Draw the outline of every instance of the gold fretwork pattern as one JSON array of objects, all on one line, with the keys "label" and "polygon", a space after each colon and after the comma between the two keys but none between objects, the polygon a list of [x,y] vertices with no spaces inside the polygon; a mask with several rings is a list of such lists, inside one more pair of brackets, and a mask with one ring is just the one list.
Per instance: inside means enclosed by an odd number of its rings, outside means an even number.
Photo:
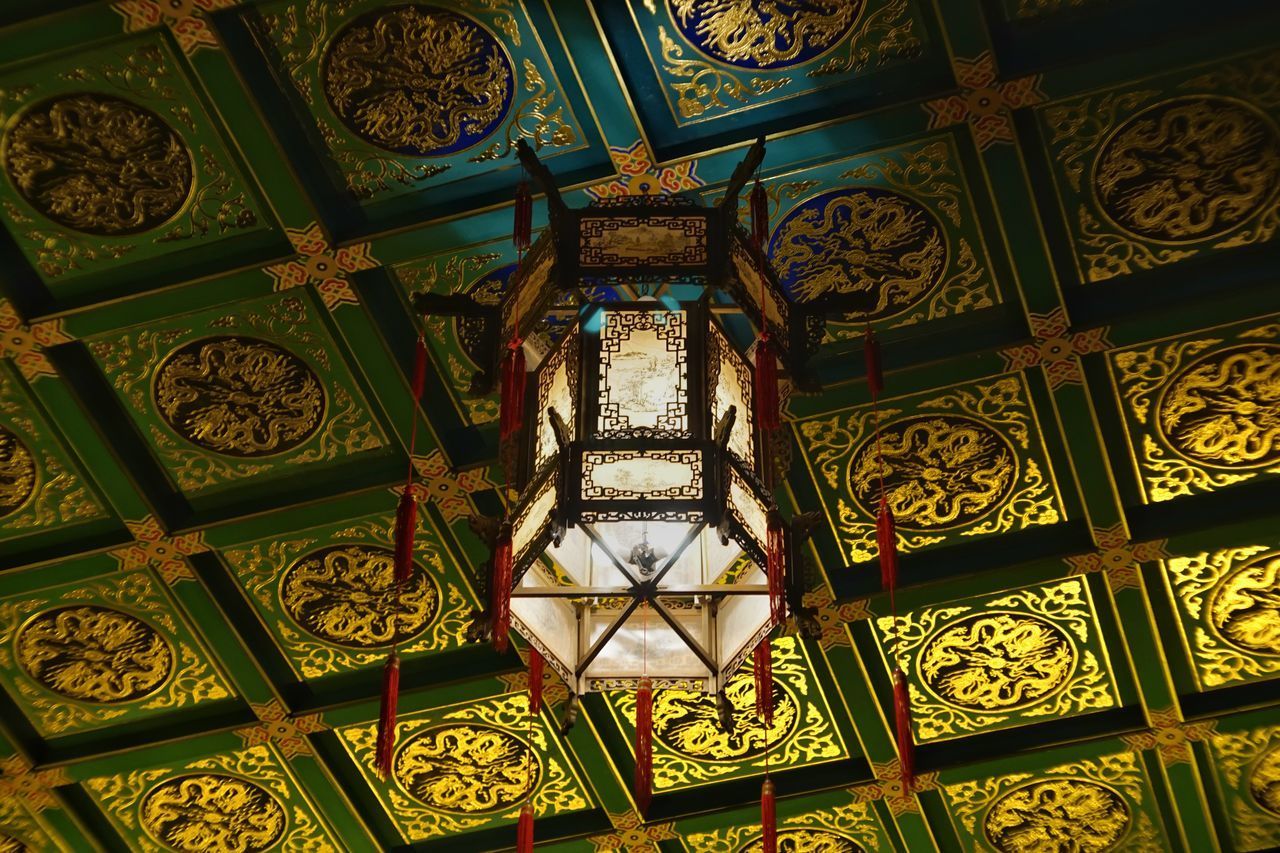
[{"label": "gold fretwork pattern", "polygon": [[336,851],[345,848],[338,842],[303,792],[286,761],[270,746],[258,745],[180,764],[145,768],[87,779],[84,785],[93,800],[137,849],[149,853],[178,849],[261,851],[281,849]]},{"label": "gold fretwork pattern", "polygon": [[1213,689],[1230,684],[1276,678],[1280,673],[1280,549],[1262,545],[1248,545],[1168,558],[1162,562],[1165,581],[1177,609],[1182,637],[1189,652],[1195,677],[1201,689]]},{"label": "gold fretwork pattern", "polygon": [[1118,705],[1119,701],[1089,590],[1082,579],[1070,579],[1050,585],[920,609],[897,617],[883,616],[872,623],[888,669],[898,663],[908,674],[914,730],[918,742],[945,740],[969,734],[1088,713]]},{"label": "gold fretwork pattern", "polygon": [[232,697],[232,688],[149,571],[133,571],[0,600],[0,684],[42,735],[57,736],[153,717],[170,711]]},{"label": "gold fretwork pattern", "polygon": [[[891,849],[891,844],[879,817],[869,802],[855,799],[851,802],[811,810],[799,815],[780,817],[778,821],[778,849],[789,851],[822,851],[826,853],[864,853],[868,851]],[[701,853],[759,853],[762,849],[760,824],[756,822],[692,834],[685,839],[685,849]]]},{"label": "gold fretwork pattern", "polygon": [[1155,853],[1169,849],[1156,812],[1150,780],[1136,753],[1123,752],[1066,763],[1031,772],[1014,773],[942,785],[942,796],[968,849],[992,849],[1009,853],[1025,850],[1024,838],[1042,839],[1049,849],[1116,850]]},{"label": "gold fretwork pattern", "polygon": [[1275,120],[1280,108],[1280,89],[1275,82],[1280,64],[1280,52],[1248,56],[1228,64],[1188,70],[1133,84],[1051,102],[1037,109],[1080,278],[1085,282],[1100,282],[1192,258],[1209,251],[1235,248],[1271,240],[1280,222],[1280,133]]},{"label": "gold fretwork pattern", "polygon": [[[1023,377],[1015,374],[980,383],[884,401],[880,411],[886,495],[897,520],[899,548],[908,552],[953,539],[1014,531],[1058,522],[1065,516]],[[875,414],[871,406],[863,406],[805,418],[795,423],[799,445],[823,501],[828,520],[850,563],[866,562],[875,558],[875,515],[880,473],[875,452]]]},{"label": "gold fretwork pattern", "polygon": [[397,745],[391,778],[379,781],[373,774],[376,724],[346,726],[336,730],[339,740],[407,842],[422,841],[499,824],[513,828],[528,793],[538,818],[586,810],[592,799],[541,716],[530,727],[528,693],[504,695],[473,703],[402,716],[397,725]]},{"label": "gold fretwork pattern", "polygon": [[1260,727],[1241,730],[1216,732],[1209,739],[1211,759],[1220,780],[1225,809],[1233,838],[1241,851],[1255,851],[1270,850],[1280,843],[1280,727]]},{"label": "gold fretwork pattern", "polygon": [[1161,502],[1188,495],[1214,491],[1266,475],[1280,473],[1280,321],[1270,317],[1248,324],[1214,329],[1109,352],[1109,366],[1142,492],[1148,502]]}]

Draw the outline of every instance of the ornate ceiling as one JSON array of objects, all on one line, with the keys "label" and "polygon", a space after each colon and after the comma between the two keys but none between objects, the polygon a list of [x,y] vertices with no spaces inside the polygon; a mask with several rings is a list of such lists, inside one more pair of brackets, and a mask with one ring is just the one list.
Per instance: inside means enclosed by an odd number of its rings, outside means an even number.
[{"label": "ornate ceiling", "polygon": [[[490,850],[513,846],[518,806],[532,789],[540,851],[759,850],[758,795],[766,766],[778,781],[781,849],[800,851],[1257,851],[1280,845],[1280,145],[1280,11],[1256,0],[905,0],[431,0],[430,5],[378,0],[8,0],[0,24],[0,850]],[[465,292],[492,302],[511,279],[515,141],[528,139],[575,205],[625,194],[682,192],[714,204],[751,139],[768,133],[769,254],[796,299],[867,290],[888,369],[879,411],[903,553],[895,602],[880,592],[871,488],[873,409],[862,376],[862,316],[835,317],[815,364],[822,390],[788,395],[785,512],[821,511],[806,571],[822,637],[775,641],[776,716],[767,732],[756,720],[750,675],[731,683],[732,728],[701,695],[665,692],[655,702],[655,801],[643,823],[629,795],[635,706],[628,694],[588,696],[571,731],[559,731],[567,692],[549,675],[537,723],[529,726],[522,649],[500,654],[462,639],[487,553],[466,518],[501,511],[496,398],[469,395],[472,374],[486,363],[480,327],[466,318],[426,318],[432,366],[421,411],[410,406],[415,294]],[[397,492],[410,465],[430,492],[405,605],[400,749],[389,781],[372,774]],[[920,789],[909,795],[898,782],[890,672],[896,654],[910,675]]]}]

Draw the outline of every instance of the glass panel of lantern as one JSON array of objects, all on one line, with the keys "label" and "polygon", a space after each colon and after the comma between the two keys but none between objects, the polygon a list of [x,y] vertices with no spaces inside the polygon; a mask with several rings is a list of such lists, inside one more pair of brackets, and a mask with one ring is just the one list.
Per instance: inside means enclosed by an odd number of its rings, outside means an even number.
[{"label": "glass panel of lantern", "polygon": [[[661,684],[717,690],[767,628],[769,610],[764,571],[767,512],[772,500],[757,480],[756,439],[752,425],[752,369],[704,304],[644,302],[585,305],[576,325],[535,370],[536,405],[528,414],[532,435],[522,469],[531,475],[513,514],[514,575],[518,580],[511,607],[513,626],[538,649],[576,692],[628,687],[645,672]],[[716,429],[733,406],[735,416],[722,453],[716,444]],[[660,606],[640,605],[646,594]]]}]

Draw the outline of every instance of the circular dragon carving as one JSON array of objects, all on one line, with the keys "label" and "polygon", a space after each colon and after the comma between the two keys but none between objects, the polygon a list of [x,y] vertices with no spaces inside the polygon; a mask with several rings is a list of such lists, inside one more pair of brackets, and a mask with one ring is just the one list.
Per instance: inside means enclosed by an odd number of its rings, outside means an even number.
[{"label": "circular dragon carving", "polygon": [[56,223],[81,232],[104,236],[122,236],[150,230],[168,221],[182,209],[190,195],[194,178],[192,159],[180,136],[157,113],[120,98],[96,93],[66,94],[37,103],[23,112],[6,137],[4,165],[11,183],[32,207]]},{"label": "circular dragon carving", "polygon": [[4,426],[0,424],[0,518],[15,512],[24,505],[35,489],[36,479],[36,466],[30,451],[16,435]]},{"label": "circular dragon carving", "polygon": [[394,762],[394,775],[401,786],[417,800],[436,810],[458,814],[488,813],[509,808],[521,802],[537,787],[542,771],[541,759],[523,738],[491,726],[473,723],[459,723],[432,727],[411,736],[397,753]]},{"label": "circular dragon carving", "polygon": [[317,550],[302,557],[289,567],[281,580],[281,598],[286,611],[303,629],[322,640],[344,646],[366,649],[383,647],[416,636],[433,620],[438,610],[440,595],[435,581],[415,561],[410,579],[399,587],[394,580],[395,555],[393,549],[360,545],[338,545]]},{"label": "circular dragon carving", "polygon": [[260,457],[288,451],[309,439],[321,425],[326,401],[319,379],[304,360],[273,343],[243,336],[221,336],[192,341],[172,351],[157,370],[154,385],[155,404],[164,421],[184,439],[204,449],[234,457]]},{"label": "circular dragon carving", "polygon": [[791,208],[773,233],[768,250],[784,288],[798,301],[812,301],[829,295],[866,294],[871,308],[854,316],[875,321],[903,313],[924,299],[941,283],[949,256],[942,226],[932,212],[909,196],[876,187],[842,188],[816,195]]},{"label": "circular dragon carving", "polygon": [[1249,774],[1249,792],[1259,806],[1274,815],[1280,816],[1280,747],[1271,747],[1254,764]]},{"label": "circular dragon carving", "polygon": [[1194,462],[1224,468],[1252,468],[1268,466],[1280,461],[1280,344],[1250,344],[1217,351],[1189,364],[1169,383],[1160,400],[1156,414],[1160,432],[1175,451]]},{"label": "circular dragon carving", "polygon": [[1226,642],[1247,653],[1273,656],[1280,655],[1280,555],[1273,553],[1252,561],[1228,574],[1220,580],[1209,597],[1207,612],[1209,623]]},{"label": "circular dragon carving", "polygon": [[747,69],[776,69],[802,64],[820,56],[836,46],[851,31],[865,4],[862,0],[713,0],[666,0],[673,22],[687,41],[708,57],[735,67]]},{"label": "circular dragon carving", "polygon": [[77,701],[104,703],[128,702],[151,694],[168,679],[174,664],[174,654],[167,640],[146,622],[127,613],[97,605],[78,605],[55,608],[38,614],[21,628],[16,638],[16,652],[19,664],[28,675],[49,690]]},{"label": "circular dragon carving", "polygon": [[[865,853],[865,847],[846,836],[824,829],[783,829],[777,832],[777,853]],[[763,841],[758,839],[740,848],[739,853],[764,853]]]},{"label": "circular dragon carving", "polygon": [[995,801],[985,816],[984,831],[990,845],[1002,853],[1097,853],[1117,849],[1132,824],[1132,813],[1122,795],[1108,786],[1084,779],[1049,779],[1028,784],[1008,792]]},{"label": "circular dragon carving", "polygon": [[943,626],[924,643],[919,657],[919,668],[923,684],[941,700],[954,706],[977,711],[1007,711],[1033,704],[1052,694],[1068,683],[1076,665],[1077,655],[1066,633],[1049,621],[1024,613],[986,612],[962,618]]},{"label": "circular dragon carving", "polygon": [[1101,209],[1119,228],[1142,238],[1175,243],[1192,242],[1224,235],[1250,218],[1268,202],[1280,184],[1280,136],[1270,119],[1250,105],[1223,97],[1195,96],[1158,103],[1129,118],[1109,138],[1100,151],[1092,178]]},{"label": "circular dragon carving", "polygon": [[767,731],[756,714],[754,678],[749,673],[732,676],[724,689],[731,708],[731,728],[727,731],[721,728],[715,698],[704,693],[679,690],[662,690],[654,692],[653,731],[655,738],[676,753],[701,761],[738,761],[763,755],[767,744],[776,745],[791,736],[799,721],[800,709],[795,698],[779,679],[774,680],[774,703],[773,722]]},{"label": "circular dragon carving", "polygon": [[254,853],[272,848],[285,832],[287,821],[286,809],[273,794],[258,784],[242,778],[222,774],[200,773],[169,779],[153,787],[143,798],[140,805],[140,822],[152,836],[170,849],[195,853]]},{"label": "circular dragon carving", "polygon": [[459,13],[431,5],[392,5],[357,17],[332,40],[322,66],[323,88],[335,115],[357,136],[381,148],[407,156],[424,157],[444,156],[470,148],[496,131],[510,109],[516,85],[511,62],[498,40],[476,20]]},{"label": "circular dragon carving", "polygon": [[[880,441],[884,462],[884,493],[899,528],[918,531],[947,529],[972,524],[993,510],[1011,494],[1017,479],[1017,462],[1013,448],[1001,434],[980,420],[954,415],[919,415],[897,420],[882,427]],[[851,494],[863,511],[875,517],[878,511],[880,492],[880,468],[877,458],[877,440],[873,434],[858,449],[851,460],[850,477]]]}]

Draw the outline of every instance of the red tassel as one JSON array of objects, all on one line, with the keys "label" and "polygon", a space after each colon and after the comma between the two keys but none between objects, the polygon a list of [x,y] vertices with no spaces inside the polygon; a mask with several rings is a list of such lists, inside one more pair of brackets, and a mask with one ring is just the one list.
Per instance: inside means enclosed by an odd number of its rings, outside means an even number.
[{"label": "red tassel", "polygon": [[876,522],[878,554],[880,562],[882,589],[888,591],[896,590],[897,576],[897,553],[895,521],[891,510],[882,495]]},{"label": "red tassel", "polygon": [[777,835],[775,789],[772,779],[766,778],[762,786],[761,803],[762,853],[777,853]]},{"label": "red tassel", "polygon": [[524,403],[526,383],[526,363],[521,339],[517,336],[508,343],[507,352],[502,361],[500,393],[500,438],[505,441],[519,433],[523,426],[524,416]]},{"label": "red tassel", "polygon": [[540,652],[535,648],[531,648],[530,653],[529,691],[530,713],[537,713],[540,706],[543,691],[544,659]]},{"label": "red tassel", "polygon": [[767,577],[771,619],[771,624],[775,626],[784,623],[786,616],[785,585],[786,539],[781,517],[776,510],[770,513],[768,519],[766,551],[767,560],[766,573]]},{"label": "red tassel", "polygon": [[394,579],[397,584],[408,582],[412,574],[417,516],[417,507],[413,485],[407,485],[402,494],[397,507],[395,527],[394,572]]},{"label": "red tassel", "polygon": [[749,197],[749,204],[752,223],[751,235],[752,241],[756,248],[763,250],[768,238],[768,226],[769,222],[767,194],[757,178]]},{"label": "red tassel", "polygon": [[634,797],[641,815],[646,814],[652,799],[652,691],[651,682],[648,677],[642,677],[636,695],[636,767],[634,783]]},{"label": "red tassel", "polygon": [[515,199],[513,235],[513,243],[518,250],[523,250],[529,248],[531,241],[532,198],[527,182],[521,181],[517,188]]},{"label": "red tassel", "polygon": [[865,335],[864,352],[867,381],[872,399],[876,400],[883,391],[884,384],[880,345],[877,339],[868,326]]},{"label": "red tassel", "polygon": [[414,367],[411,385],[411,391],[415,401],[419,401],[423,394],[427,369],[427,352],[425,341],[421,337],[416,341]]},{"label": "red tassel", "polygon": [[382,694],[375,750],[375,770],[379,778],[386,779],[392,773],[392,761],[394,749],[399,687],[400,664],[398,654],[393,651],[384,666]]},{"label": "red tassel", "polygon": [[780,425],[777,357],[767,330],[759,335],[755,358],[755,395],[757,424],[761,430],[770,431],[777,430]]},{"label": "red tassel", "polygon": [[753,667],[756,696],[756,710],[758,716],[766,728],[771,727],[773,719],[774,704],[772,670],[771,665],[771,645],[769,639],[766,635],[759,643],[754,653],[753,660]]},{"label": "red tassel", "polygon": [[914,775],[914,744],[911,726],[911,713],[909,692],[905,674],[901,669],[896,667],[893,672],[896,735],[901,771],[902,784],[905,792],[909,794],[913,791]]},{"label": "red tassel", "polygon": [[534,813],[531,803],[526,802],[520,813],[518,826],[517,853],[531,853],[534,849]]},{"label": "red tassel", "polygon": [[505,531],[500,538],[494,552],[491,598],[493,642],[495,650],[504,654],[508,647],[508,633],[510,625],[510,597],[512,585],[512,545],[510,533]]}]

